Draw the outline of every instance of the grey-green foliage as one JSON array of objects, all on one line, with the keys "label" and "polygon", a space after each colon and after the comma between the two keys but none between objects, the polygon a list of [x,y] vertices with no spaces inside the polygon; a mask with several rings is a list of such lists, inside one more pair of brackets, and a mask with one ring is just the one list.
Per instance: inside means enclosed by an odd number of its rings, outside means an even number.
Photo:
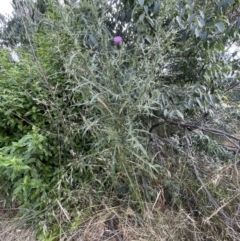
[{"label": "grey-green foliage", "polygon": [[[49,202],[56,208],[56,197],[71,207],[77,202],[83,208],[93,201],[101,204],[103,193],[109,197],[130,198],[133,202],[138,201],[138,209],[142,204],[141,199],[154,200],[157,191],[147,185],[161,173],[162,180],[167,175],[166,168],[156,161],[149,149],[149,129],[155,123],[163,120],[169,124],[174,123],[180,137],[174,138],[179,141],[183,134],[183,123],[188,122],[202,127],[202,115],[209,113],[213,116],[224,94],[225,80],[231,71],[235,71],[230,59],[224,58],[225,46],[239,36],[239,26],[236,21],[230,25],[225,14],[232,5],[233,0],[226,3],[229,8],[223,10],[219,3],[214,1],[209,5],[194,4],[188,1],[94,1],[86,0],[78,2],[66,1],[63,6],[56,1],[50,2],[38,21],[34,22],[21,16],[19,23],[23,29],[24,45],[15,48],[20,62],[10,62],[7,50],[1,50],[0,97],[2,102],[0,112],[1,120],[1,169],[4,174],[3,181],[10,180],[9,191],[11,199],[18,194],[21,204],[42,211]],[[216,144],[193,132],[192,137],[197,146],[194,150],[199,154],[222,154],[208,149]],[[113,43],[114,35],[121,35],[124,41],[120,47]],[[72,190],[81,193],[74,200],[69,197]],[[186,145],[178,146],[178,153],[186,153]],[[161,152],[172,141],[168,139],[161,146]],[[87,190],[89,195],[85,198],[83,190]],[[111,189],[110,195],[105,193]],[[25,7],[31,7],[32,2]]]},{"label": "grey-green foliage", "polygon": [[[20,44],[22,45],[29,44],[30,39],[28,38],[33,36],[35,31],[39,28],[41,28],[41,20],[45,12],[49,1],[47,0],[39,0],[35,1],[29,0],[12,0],[13,16],[5,16],[6,20],[3,24],[1,35],[0,34],[1,40],[1,46],[14,47]],[[26,32],[26,28],[28,29],[28,33]]]}]

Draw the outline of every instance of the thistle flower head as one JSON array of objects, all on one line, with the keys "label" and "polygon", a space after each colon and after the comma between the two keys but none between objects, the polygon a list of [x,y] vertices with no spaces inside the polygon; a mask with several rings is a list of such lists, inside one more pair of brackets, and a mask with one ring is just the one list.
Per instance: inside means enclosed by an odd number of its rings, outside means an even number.
[{"label": "thistle flower head", "polygon": [[123,41],[122,37],[121,36],[117,36],[115,37],[114,38],[114,43],[119,44]]}]

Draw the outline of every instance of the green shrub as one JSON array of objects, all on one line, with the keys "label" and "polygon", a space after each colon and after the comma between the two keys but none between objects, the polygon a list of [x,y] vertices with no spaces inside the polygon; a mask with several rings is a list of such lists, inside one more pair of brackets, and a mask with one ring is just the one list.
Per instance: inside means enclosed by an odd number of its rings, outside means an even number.
[{"label": "green shrub", "polygon": [[[10,51],[1,48],[0,57],[0,119],[0,157],[1,183],[6,183],[5,192],[10,200],[16,200],[22,208],[23,213],[31,209],[30,214],[37,212],[38,221],[41,228],[51,223],[46,232],[40,232],[39,236],[45,240],[56,240],[59,233],[64,232],[69,226],[69,221],[74,220],[78,209],[91,213],[97,205],[105,205],[103,199],[108,199],[111,205],[129,205],[138,211],[144,209],[144,202],[154,202],[158,194],[158,185],[162,185],[169,194],[168,203],[174,207],[192,210],[189,199],[204,212],[209,213],[203,206],[207,199],[206,193],[199,202],[195,195],[200,198],[198,191],[202,184],[196,171],[194,176],[191,168],[197,160],[200,164],[203,156],[208,159],[210,168],[218,158],[232,159],[222,147],[201,132],[205,131],[214,132],[211,128],[204,128],[205,114],[214,117],[224,93],[224,78],[232,69],[231,61],[223,58],[225,45],[233,38],[238,30],[237,26],[228,24],[227,18],[221,8],[215,12],[208,7],[187,2],[130,1],[116,6],[98,1],[85,1],[78,3],[59,4],[55,1],[50,1],[43,15],[35,22],[22,18],[27,43],[14,47],[19,61],[12,60]],[[159,127],[158,121],[171,128],[170,135],[157,136],[157,141],[153,140],[151,132],[155,127]],[[113,41],[114,34],[123,36],[123,45],[116,45]],[[183,182],[184,175],[188,175],[191,181]],[[170,180],[171,173],[177,176]]]}]

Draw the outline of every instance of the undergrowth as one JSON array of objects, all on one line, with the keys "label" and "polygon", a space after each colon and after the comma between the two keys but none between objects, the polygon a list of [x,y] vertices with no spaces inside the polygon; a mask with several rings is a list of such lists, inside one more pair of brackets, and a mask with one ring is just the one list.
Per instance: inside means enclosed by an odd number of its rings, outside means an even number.
[{"label": "undergrowth", "polygon": [[[0,237],[3,240],[17,235],[19,229],[19,240],[27,240],[24,230],[30,227],[31,239],[48,241],[65,240],[239,240],[240,219],[239,194],[239,138],[226,130],[236,124],[236,118],[222,127],[225,120],[222,116],[221,103],[225,96],[223,80],[228,72],[235,71],[230,59],[224,59],[225,45],[238,35],[238,22],[231,24],[226,20],[232,3],[222,6],[216,3],[217,11],[212,11],[209,6],[193,5],[186,1],[180,3],[173,1],[142,1],[110,7],[110,2],[85,0],[78,3],[60,4],[56,1],[49,1],[43,14],[38,14],[34,22],[26,16],[19,14],[24,33],[25,41],[13,48],[18,58],[14,60],[10,50],[1,47],[0,64],[0,169],[1,198],[4,203],[0,211],[16,209],[14,225],[10,216],[0,218],[0,228],[5,230]],[[113,36],[122,34],[123,41],[120,45],[113,42]],[[17,5],[20,12],[29,7],[27,3]],[[224,137],[231,143],[231,147],[227,146]],[[123,13],[118,16],[115,7]],[[120,18],[125,29],[119,25]],[[128,10],[131,14],[128,21]]]}]

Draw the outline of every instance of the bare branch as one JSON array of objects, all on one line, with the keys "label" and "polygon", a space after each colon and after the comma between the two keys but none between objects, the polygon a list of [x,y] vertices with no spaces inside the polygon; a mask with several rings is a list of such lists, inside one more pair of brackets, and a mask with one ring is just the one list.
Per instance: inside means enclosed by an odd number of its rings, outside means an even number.
[{"label": "bare branch", "polygon": [[240,85],[240,82],[235,83],[237,84],[232,85],[223,92],[225,93],[239,85]]},{"label": "bare branch", "polygon": [[231,224],[231,219],[224,211],[215,200],[212,196],[210,192],[208,190],[205,184],[201,178],[198,170],[195,164],[194,159],[192,152],[190,148],[190,139],[191,139],[186,128],[185,129],[185,136],[187,144],[187,149],[189,157],[190,157],[192,166],[193,166],[194,172],[198,180],[202,186],[203,189],[207,195],[209,200],[212,204],[223,217],[230,226]]},{"label": "bare branch", "polygon": [[[205,127],[197,125],[193,125],[195,124],[179,121],[175,121],[167,120],[167,119],[162,117],[165,121],[168,124],[177,126],[181,127],[185,129],[186,128],[191,131],[196,130],[196,129],[201,130],[201,131],[210,133],[215,134],[220,136],[224,136],[224,137],[232,139],[239,142],[240,144],[240,138],[230,134],[224,131],[217,129]],[[160,122],[151,126],[151,127],[149,130],[150,134],[151,133],[153,129],[163,124],[164,123]],[[238,148],[240,151],[240,147],[239,145],[235,147]]]}]

